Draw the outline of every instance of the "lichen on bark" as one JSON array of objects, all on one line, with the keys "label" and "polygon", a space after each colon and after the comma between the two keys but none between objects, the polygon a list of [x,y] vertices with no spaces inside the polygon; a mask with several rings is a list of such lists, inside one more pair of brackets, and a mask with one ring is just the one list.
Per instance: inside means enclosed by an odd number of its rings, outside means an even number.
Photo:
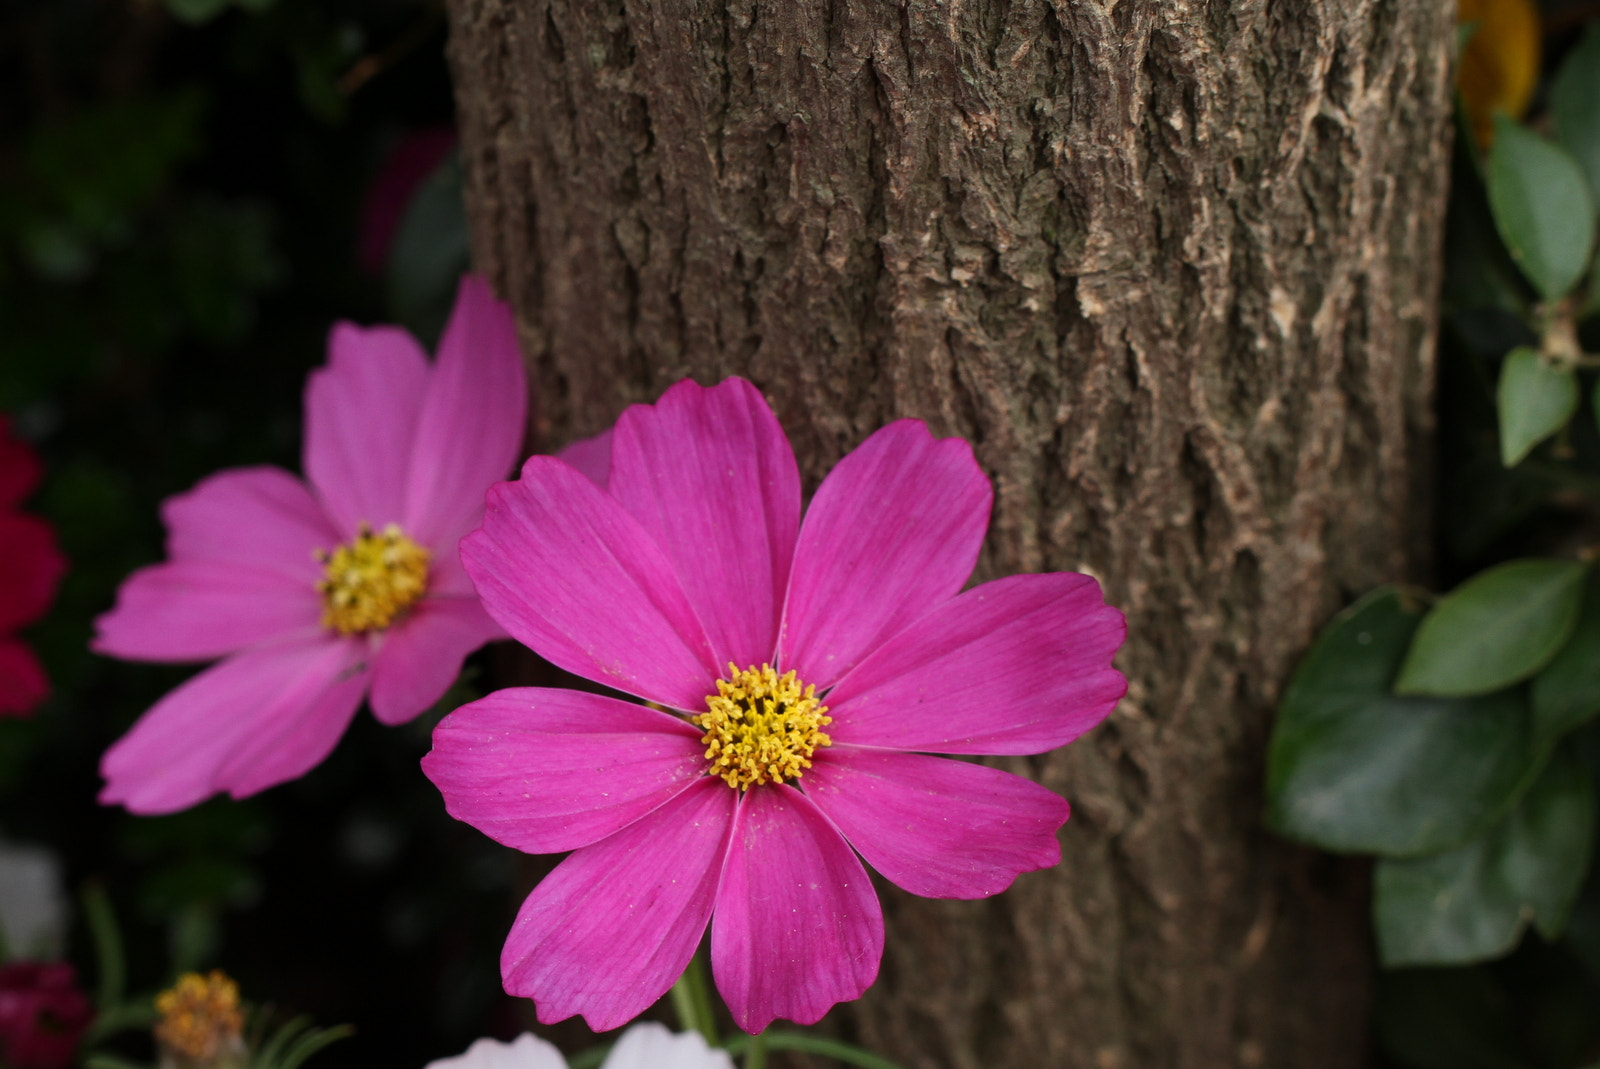
[{"label": "lichen on bark", "polygon": [[1065,752],[1009,763],[1073,800],[1062,865],[983,903],[925,902],[886,891],[891,937],[880,981],[841,1025],[909,1065],[976,1067],[1353,1066],[1362,1062],[1368,943],[1361,873],[1275,842],[1260,829],[1260,766],[1274,701],[1318,624],[1355,592],[1415,570],[1425,507],[1435,297],[1449,132],[1450,6],[1402,0],[452,0],[452,41],[476,263],[513,302],[540,382],[541,432],[550,446],[602,429],[627,403],[652,400],[675,379],[746,375],[766,392],[794,442],[809,484],[877,425],[907,415],[971,440],[998,493],[982,574],[1074,568],[1092,572],[1129,616],[1128,697],[1104,726]]}]

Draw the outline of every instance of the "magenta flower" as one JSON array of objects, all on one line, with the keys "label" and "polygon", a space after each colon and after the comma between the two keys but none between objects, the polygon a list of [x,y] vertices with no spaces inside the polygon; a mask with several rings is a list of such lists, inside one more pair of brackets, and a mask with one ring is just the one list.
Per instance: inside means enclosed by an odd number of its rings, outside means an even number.
[{"label": "magenta flower", "polygon": [[328,366],[313,373],[307,385],[304,465],[310,485],[271,466],[223,471],[164,504],[169,560],[137,571],[122,585],[116,607],[98,620],[94,649],[119,658],[178,662],[225,658],[161,699],[103,756],[101,800],[144,814],[177,811],[222,790],[238,798],[305,774],[333,749],[365,695],[379,721],[394,725],[414,718],[444,694],[468,653],[504,633],[483,611],[457,556],[458,540],[480,521],[485,489],[509,470],[520,452],[527,388],[511,314],[480,279],[464,278],[434,366],[412,336],[397,327],[334,326]]},{"label": "magenta flower", "polygon": [[978,898],[1003,891],[1019,873],[1056,864],[1067,802],[1030,780],[938,754],[1032,754],[1064,745],[1104,718],[1126,689],[1110,662],[1126,631],[1121,613],[1104,605],[1094,579],[1069,573],[1009,577],[962,592],[987,529],[993,491],[963,440],[935,440],[920,421],[899,421],[872,435],[822,482],[803,520],[796,462],[776,418],[751,384],[733,378],[709,390],[686,381],[620,417],[611,439],[608,489],[555,457],[530,458],[518,481],[491,488],[483,526],[462,541],[462,558],[489,611],[513,636],[564,669],[678,713],[568,689],[505,689],[446,716],[422,765],[455,817],[524,852],[573,851],[524,901],[500,962],[507,992],[535,999],[544,1023],[581,1013],[593,1029],[613,1029],[649,1007],[684,970],[709,922],[715,982],[741,1028],[755,1032],[777,1017],[811,1024],[837,1002],[858,997],[876,976],[883,944],[882,914],[861,859],[899,886],[925,897]]}]

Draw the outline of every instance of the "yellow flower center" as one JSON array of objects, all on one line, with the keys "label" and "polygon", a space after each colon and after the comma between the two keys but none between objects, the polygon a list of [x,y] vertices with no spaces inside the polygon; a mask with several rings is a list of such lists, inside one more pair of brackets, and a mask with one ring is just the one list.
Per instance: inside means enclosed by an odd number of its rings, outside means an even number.
[{"label": "yellow flower center", "polygon": [[780,677],[768,664],[740,671],[730,662],[728,679],[717,679],[718,694],[707,697],[708,711],[690,719],[705,732],[702,738],[711,773],[722,778],[729,786],[742,789],[766,783],[797,779],[812,763],[810,758],[817,747],[831,745],[831,738],[820,729],[832,721],[814,696],[814,686],[800,684],[792,670]]},{"label": "yellow flower center", "polygon": [[422,597],[427,585],[430,552],[405,536],[398,525],[392,523],[376,534],[364,523],[354,540],[331,551],[317,551],[317,558],[324,563],[324,578],[316,584],[324,603],[322,625],[345,635],[384,629]]},{"label": "yellow flower center", "polygon": [[154,1027],[155,1036],[164,1050],[179,1062],[208,1066],[234,1063],[240,1060],[243,1050],[242,1038],[243,1018],[236,984],[220,970],[213,970],[208,976],[192,973],[181,975],[174,987],[157,995],[154,1005],[160,1017]]}]

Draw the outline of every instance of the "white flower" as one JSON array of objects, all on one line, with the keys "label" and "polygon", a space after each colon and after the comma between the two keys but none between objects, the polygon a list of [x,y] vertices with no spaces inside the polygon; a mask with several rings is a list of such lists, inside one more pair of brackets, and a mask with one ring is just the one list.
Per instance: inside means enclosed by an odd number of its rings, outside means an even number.
[{"label": "white flower", "polygon": [[0,929],[11,957],[49,959],[59,956],[66,923],[67,905],[62,886],[61,862],[53,852],[40,847],[0,842]]},{"label": "white flower", "polygon": [[[734,1069],[731,1059],[725,1051],[710,1048],[698,1032],[675,1034],[659,1023],[647,1022],[634,1025],[621,1035],[600,1069]],[[425,1069],[566,1069],[566,1061],[554,1046],[526,1032],[510,1043],[480,1038],[463,1055],[431,1062]]]}]

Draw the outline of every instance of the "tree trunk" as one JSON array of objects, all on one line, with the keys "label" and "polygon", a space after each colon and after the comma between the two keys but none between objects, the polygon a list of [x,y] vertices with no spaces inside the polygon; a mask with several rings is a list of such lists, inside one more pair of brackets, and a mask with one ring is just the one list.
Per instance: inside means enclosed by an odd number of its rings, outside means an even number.
[{"label": "tree trunk", "polygon": [[1059,568],[1092,572],[1129,616],[1128,697],[1104,725],[1066,751],[1009,763],[1074,801],[1061,863],[988,902],[926,902],[885,888],[889,943],[879,981],[840,1025],[909,1066],[1123,1069],[1359,1066],[1364,1060],[1369,942],[1362,871],[1276,842],[1260,826],[1263,744],[1286,677],[1321,622],[1354,593],[1418,567],[1449,122],[1451,10],[1433,0],[452,0],[452,41],[476,263],[514,303],[539,378],[542,431],[552,446],[604,428],[627,403],[651,400],[676,379],[745,375],[766,392],[794,443],[809,486],[875,427],[907,415],[972,441],[998,495],[980,577]]}]

